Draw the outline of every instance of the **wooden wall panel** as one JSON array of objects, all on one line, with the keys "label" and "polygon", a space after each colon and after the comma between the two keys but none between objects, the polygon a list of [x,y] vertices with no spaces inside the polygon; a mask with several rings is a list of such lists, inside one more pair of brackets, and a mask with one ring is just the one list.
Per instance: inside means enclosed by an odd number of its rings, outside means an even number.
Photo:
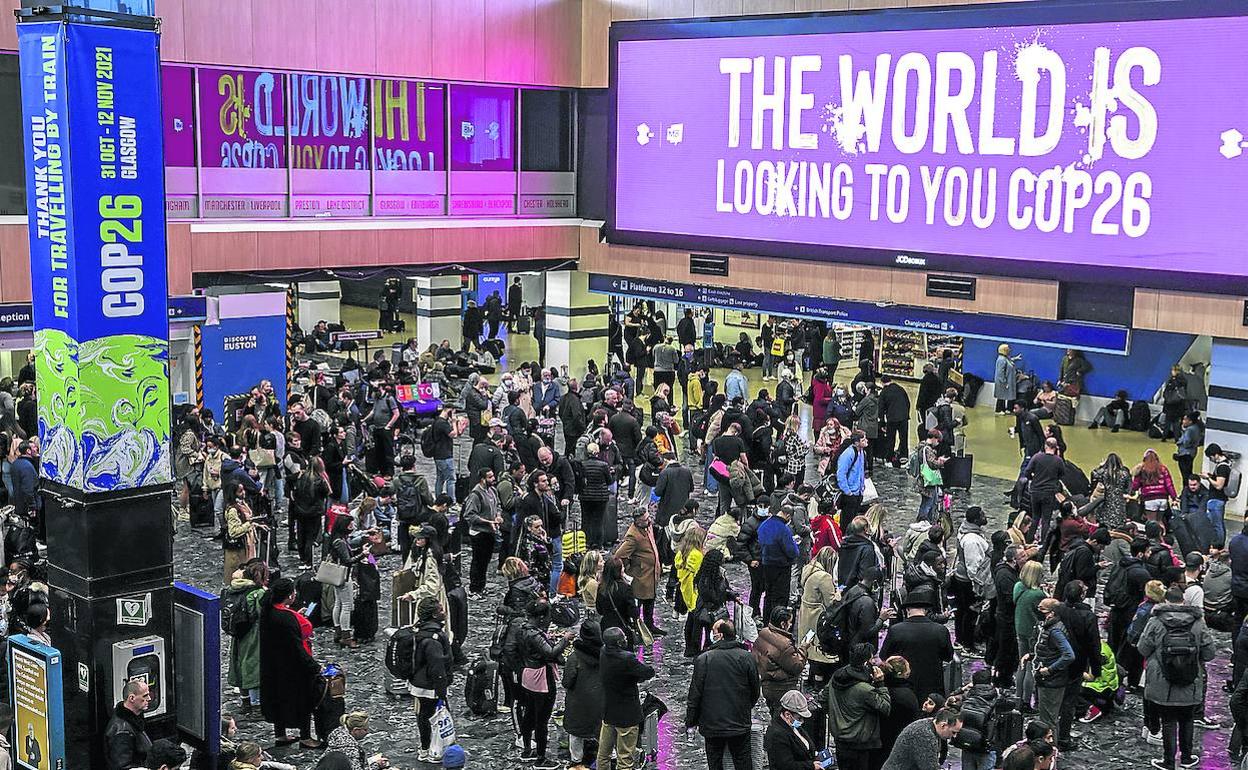
[{"label": "wooden wall panel", "polygon": [[321,242],[316,231],[273,232],[263,231],[256,233],[256,244],[258,263],[261,269],[273,270],[303,268],[321,265]]},{"label": "wooden wall panel", "polygon": [[535,12],[534,55],[532,79],[533,83],[575,87],[581,84],[580,74],[582,50],[581,33],[582,3],[570,0],[536,0]]},{"label": "wooden wall panel", "polygon": [[580,75],[579,82],[582,87],[598,88],[607,86],[609,77],[608,65],[609,55],[608,43],[609,37],[609,29],[612,19],[612,0],[584,0],[581,11],[580,32]]},{"label": "wooden wall panel", "polygon": [[1133,314],[1133,325],[1138,328],[1153,329],[1157,328],[1157,316],[1159,300],[1158,291],[1137,288],[1134,293]]},{"label": "wooden wall panel", "polygon": [[252,271],[264,269],[260,264],[257,232],[217,232],[207,233],[193,233],[191,250],[193,271],[198,272]]},{"label": "wooden wall panel", "polygon": [[251,21],[254,62],[257,66],[285,69],[317,71],[319,52],[317,37],[318,27],[338,25],[335,17],[324,18],[310,12],[306,0],[253,0]]},{"label": "wooden wall panel", "polygon": [[397,265],[428,263],[440,257],[432,246],[434,230],[428,229],[408,229],[406,230],[382,230],[378,232],[378,254],[383,263]]},{"label": "wooden wall panel", "polygon": [[439,77],[479,81],[484,80],[486,8],[485,0],[433,0],[433,17],[438,23],[432,38],[432,76]]},{"label": "wooden wall panel", "polygon": [[755,2],[743,2],[743,0],[694,0],[694,6],[693,15],[701,17],[728,16],[741,15],[746,5],[753,6]]},{"label": "wooden wall panel", "polygon": [[690,17],[695,15],[694,8],[694,0],[649,0],[647,10],[647,18],[656,19]]},{"label": "wooden wall panel", "polygon": [[375,28],[377,73],[388,75],[427,74],[432,72],[432,40],[434,23],[433,19],[432,0],[376,0]]},{"label": "wooden wall panel", "polygon": [[373,266],[382,264],[378,247],[379,243],[378,230],[324,230],[319,232],[320,240],[320,267],[329,268],[351,266]]},{"label": "wooden wall panel", "polygon": [[[1242,339],[1248,339],[1248,327],[1242,326],[1244,302],[1248,297],[1213,295],[1204,295],[1137,288],[1135,305],[1137,309],[1144,303],[1146,312],[1135,316],[1134,326],[1138,328],[1152,328],[1157,330]],[[1154,312],[1148,312],[1150,307],[1155,308]]]},{"label": "wooden wall panel", "polygon": [[[331,0],[316,0],[314,13],[320,20],[316,27],[317,69],[321,71],[369,74],[377,69],[376,46],[376,0],[351,0],[349,5]],[[302,4],[306,10],[309,3],[304,0]],[[264,3],[270,0],[257,0]]]},{"label": "wooden wall panel", "polygon": [[649,0],[610,0],[611,6],[611,20],[616,21],[642,19],[649,18]]},{"label": "wooden wall panel", "polygon": [[751,14],[767,14],[790,13],[797,10],[795,0],[744,0],[743,5],[743,13],[748,15]]},{"label": "wooden wall panel", "polygon": [[[186,59],[191,62],[226,63],[249,66],[254,63],[252,12],[253,0],[191,0],[184,4],[185,42]],[[297,30],[290,30],[290,34],[298,34]]]},{"label": "wooden wall panel", "polygon": [[168,291],[170,295],[190,294],[193,288],[191,242],[190,225],[186,223],[171,223],[166,226],[167,237],[166,242]]},{"label": "wooden wall panel", "polygon": [[[185,0],[157,0],[155,7],[157,15],[161,18],[161,54],[163,59],[176,61],[185,59]],[[4,33],[0,31],[0,38]],[[11,15],[5,14],[10,19]]]},{"label": "wooden wall panel", "polygon": [[485,79],[489,81],[524,83],[532,82],[534,69],[535,9],[535,0],[492,0],[488,5],[488,19],[484,28],[484,57]]}]

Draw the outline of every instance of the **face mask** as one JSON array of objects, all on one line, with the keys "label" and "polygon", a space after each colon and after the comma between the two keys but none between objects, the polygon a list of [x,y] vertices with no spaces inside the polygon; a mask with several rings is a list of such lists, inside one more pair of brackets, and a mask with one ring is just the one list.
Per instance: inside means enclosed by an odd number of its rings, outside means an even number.
[{"label": "face mask", "polygon": [[791,724],[794,729],[797,729],[801,727],[803,723],[803,720],[799,718],[794,718]]}]

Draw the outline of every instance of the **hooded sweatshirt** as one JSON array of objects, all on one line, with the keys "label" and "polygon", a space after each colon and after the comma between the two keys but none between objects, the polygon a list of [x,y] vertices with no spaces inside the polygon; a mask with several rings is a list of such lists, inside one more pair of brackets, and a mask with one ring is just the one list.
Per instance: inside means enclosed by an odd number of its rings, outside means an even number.
[{"label": "hooded sweatshirt", "polygon": [[960,579],[972,583],[976,596],[987,598],[995,597],[995,589],[992,581],[991,570],[990,546],[983,534],[982,525],[964,520],[960,526],[957,538],[957,553],[955,575]]},{"label": "hooded sweatshirt", "polygon": [[[1138,652],[1146,659],[1145,699],[1159,705],[1168,706],[1190,706],[1204,702],[1206,673],[1204,664],[1212,660],[1217,655],[1214,641],[1204,622],[1202,609],[1179,604],[1162,603],[1155,606],[1137,645]],[[1194,681],[1187,684],[1172,682],[1166,676],[1164,661],[1167,635],[1174,641],[1194,640],[1200,660]]]},{"label": "hooded sweatshirt", "polygon": [[839,745],[845,744],[857,750],[880,748],[880,717],[889,715],[891,702],[889,690],[882,682],[875,684],[867,670],[862,666],[844,666],[833,674],[828,689],[828,718],[829,730]]}]

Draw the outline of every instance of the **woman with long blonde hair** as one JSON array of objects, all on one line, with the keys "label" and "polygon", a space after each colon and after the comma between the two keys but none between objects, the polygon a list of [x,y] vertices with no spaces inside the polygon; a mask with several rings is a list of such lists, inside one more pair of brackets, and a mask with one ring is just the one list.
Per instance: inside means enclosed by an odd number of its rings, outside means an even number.
[{"label": "woman with long blonde hair", "polygon": [[595,610],[599,582],[603,564],[602,552],[597,550],[589,550],[581,558],[577,580],[577,593],[589,612]]}]

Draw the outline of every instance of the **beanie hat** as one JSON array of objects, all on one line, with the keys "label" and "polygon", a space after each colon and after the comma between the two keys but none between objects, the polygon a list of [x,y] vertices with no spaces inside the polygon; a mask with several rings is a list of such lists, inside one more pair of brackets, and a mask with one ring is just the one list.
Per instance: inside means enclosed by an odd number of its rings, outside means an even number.
[{"label": "beanie hat", "polygon": [[466,753],[460,745],[453,744],[444,750],[442,761],[442,766],[444,769],[455,768],[462,768],[466,767]]}]

